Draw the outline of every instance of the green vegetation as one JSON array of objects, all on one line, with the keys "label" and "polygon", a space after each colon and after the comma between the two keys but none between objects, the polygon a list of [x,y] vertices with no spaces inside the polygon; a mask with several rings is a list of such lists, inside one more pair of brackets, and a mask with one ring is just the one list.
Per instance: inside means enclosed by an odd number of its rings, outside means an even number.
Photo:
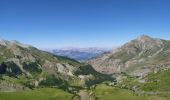
[{"label": "green vegetation", "polygon": [[28,71],[29,72],[34,75],[37,75],[41,73],[42,71],[43,70],[39,67],[38,63],[34,63],[36,62],[28,64],[27,63],[23,63],[23,69]]},{"label": "green vegetation", "polygon": [[[94,89],[88,90],[86,92],[83,90],[79,93],[81,94],[77,93],[80,95],[80,98],[86,98],[87,95],[90,98],[94,98],[91,100],[169,100],[170,98],[167,94],[157,95],[141,94],[137,94],[127,89],[123,89],[116,87],[109,86],[105,84],[98,84]],[[77,95],[71,94],[60,89],[54,88],[40,88],[38,89],[30,90],[18,92],[0,92],[0,100],[76,100],[79,98],[75,99],[75,96]],[[82,92],[83,91],[85,92]]]},{"label": "green vegetation", "polygon": [[141,91],[152,92],[166,92],[170,91],[170,70],[163,70],[165,71],[160,71],[157,73],[151,73],[142,79],[140,79],[147,82],[141,83],[140,83],[138,78],[126,76],[128,77],[124,79],[123,80],[122,82],[118,84],[118,88],[119,87],[125,86],[123,88],[131,89],[135,86],[137,88]]},{"label": "green vegetation", "polygon": [[6,74],[12,77],[17,77],[17,76],[22,74],[22,72],[17,64],[16,64],[12,62],[6,62],[5,65],[7,66],[8,72],[7,70]]},{"label": "green vegetation", "polygon": [[153,74],[151,74],[146,77],[147,83],[146,83],[141,86],[141,89],[147,91],[156,91],[154,92],[159,91],[170,91],[170,70],[165,70],[167,71],[161,71],[157,73]]},{"label": "green vegetation", "polygon": [[0,100],[71,100],[71,99],[73,96],[74,95],[66,92],[65,92],[62,90],[54,88],[43,88],[39,89],[36,89],[31,91],[15,92],[0,92]]},{"label": "green vegetation", "polygon": [[126,89],[131,89],[135,86],[139,86],[141,83],[138,82],[137,78],[133,77],[127,76],[127,78],[123,79],[122,82],[117,85],[118,87]]},{"label": "green vegetation", "polygon": [[46,77],[46,80],[44,80],[38,85],[46,87],[55,86],[60,87],[65,89],[67,86],[68,88],[68,86],[67,82],[59,78],[57,78],[53,75],[50,75]]},{"label": "green vegetation", "polygon": [[95,89],[94,92],[95,90],[95,95],[97,100],[167,100],[163,98],[158,96],[154,96],[144,95],[145,94],[141,95],[138,95],[133,92],[129,90],[123,89],[117,88],[119,87],[114,87],[108,86],[104,84],[100,84],[102,85],[98,85]]},{"label": "green vegetation", "polygon": [[118,84],[119,85],[117,86],[122,88],[136,91],[136,93],[144,95],[151,95],[160,97],[165,99],[166,100],[170,100],[170,76],[169,78],[170,74],[170,70],[164,70],[160,71],[156,73],[151,73],[142,79],[141,80],[145,81],[144,83],[140,83],[138,78],[133,77],[129,77],[125,78],[122,82]]}]

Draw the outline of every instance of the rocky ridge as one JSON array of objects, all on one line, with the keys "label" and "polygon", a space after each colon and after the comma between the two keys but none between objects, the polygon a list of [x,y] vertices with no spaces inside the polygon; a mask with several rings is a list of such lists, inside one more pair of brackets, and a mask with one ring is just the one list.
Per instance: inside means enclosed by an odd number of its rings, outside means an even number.
[{"label": "rocky ridge", "polygon": [[105,54],[89,61],[88,63],[92,65],[94,69],[95,69],[99,72],[107,74],[113,74],[126,73],[130,75],[137,76],[144,76],[151,72],[161,69],[166,66],[169,65],[170,57],[170,41],[166,40],[159,39],[148,37],[150,36],[143,35],[139,37],[138,38],[127,43],[112,52]]}]

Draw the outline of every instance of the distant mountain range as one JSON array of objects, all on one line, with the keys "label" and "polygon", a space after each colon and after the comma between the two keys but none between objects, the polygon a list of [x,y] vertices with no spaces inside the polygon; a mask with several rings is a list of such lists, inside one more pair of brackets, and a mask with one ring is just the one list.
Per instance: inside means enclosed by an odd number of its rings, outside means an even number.
[{"label": "distant mountain range", "polygon": [[89,47],[91,48],[82,48],[70,47],[66,47],[68,48],[64,48],[52,50],[47,50],[50,52],[56,55],[65,56],[76,60],[81,62],[86,61],[90,59],[94,58],[104,53],[111,51],[111,49],[105,48]]}]

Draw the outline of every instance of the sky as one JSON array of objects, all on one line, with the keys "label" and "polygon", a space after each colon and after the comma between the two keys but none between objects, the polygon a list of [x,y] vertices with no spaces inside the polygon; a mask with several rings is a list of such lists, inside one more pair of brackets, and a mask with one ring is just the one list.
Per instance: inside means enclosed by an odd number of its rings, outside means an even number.
[{"label": "sky", "polygon": [[51,48],[70,47],[74,46],[75,47],[114,47],[119,46],[143,34],[145,34],[155,38],[170,39],[170,0],[0,0],[0,38],[10,40],[16,40],[22,43],[29,44],[39,48]]}]

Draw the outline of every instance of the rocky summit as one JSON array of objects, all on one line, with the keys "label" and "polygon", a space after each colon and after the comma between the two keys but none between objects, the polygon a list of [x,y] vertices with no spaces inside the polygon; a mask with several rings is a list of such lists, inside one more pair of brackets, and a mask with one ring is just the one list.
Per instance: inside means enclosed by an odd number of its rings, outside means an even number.
[{"label": "rocky summit", "polygon": [[125,44],[119,48],[109,53],[103,54],[105,55],[100,56],[95,59],[89,61],[88,63],[92,65],[94,69],[95,69],[99,72],[101,72],[107,74],[125,73],[130,75],[137,76],[144,76],[151,72],[156,72],[162,69],[166,69],[169,68],[170,64],[170,41],[166,40],[159,39],[150,37],[145,35],[142,35],[136,39],[129,42]]}]

